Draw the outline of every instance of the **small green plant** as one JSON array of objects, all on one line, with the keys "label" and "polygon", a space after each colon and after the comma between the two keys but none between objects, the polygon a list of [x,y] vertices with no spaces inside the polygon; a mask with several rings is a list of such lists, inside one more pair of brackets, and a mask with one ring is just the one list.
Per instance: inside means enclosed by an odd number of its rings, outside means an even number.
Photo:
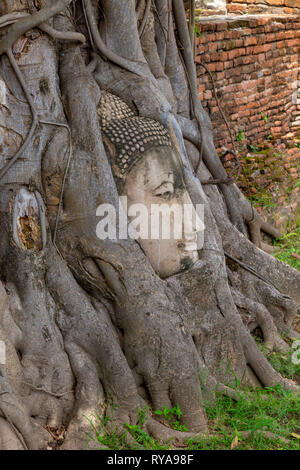
[{"label": "small green plant", "polygon": [[[110,449],[119,450],[136,450],[140,449],[153,450],[168,450],[170,446],[168,445],[162,445],[149,435],[145,429],[143,429],[144,425],[148,419],[147,415],[149,407],[145,406],[144,408],[138,410],[138,424],[132,425],[128,423],[124,423],[124,427],[120,428],[116,425],[113,424],[113,418],[106,415],[100,417],[96,412],[93,419],[86,417],[90,424],[91,428],[91,432],[88,436],[88,440],[98,441],[100,445]],[[109,404],[113,416],[114,409],[117,407],[113,404],[113,410]],[[130,433],[131,439],[127,438]]]},{"label": "small green plant", "polygon": [[150,408],[149,406],[145,406],[144,408],[140,408],[138,411],[138,420],[139,424],[143,427],[146,422],[148,419],[147,413],[149,412]]},{"label": "small green plant", "polygon": [[265,390],[269,392],[273,392],[279,396],[284,396],[282,397],[287,398],[291,397],[292,393],[292,391],[287,389],[284,387],[279,383],[272,387],[265,387]]},{"label": "small green plant", "polygon": [[[249,148],[253,153],[257,153],[259,150],[259,148],[257,147],[258,146],[252,145],[250,143]],[[250,160],[251,162],[251,159]]]},{"label": "small green plant", "polygon": [[148,450],[164,450],[168,447],[161,445],[159,445],[146,431],[142,429],[137,425],[131,425],[127,423],[125,423],[125,427],[130,433],[135,440],[140,446],[138,447]]},{"label": "small green plant", "polygon": [[155,414],[159,416],[164,416],[168,421],[173,428],[173,429],[184,432],[188,432],[187,426],[183,424],[180,424],[180,419],[182,415],[182,412],[178,404],[171,409],[166,406],[165,406],[163,410],[155,410],[154,413]]},{"label": "small green plant", "polygon": [[245,135],[243,130],[241,129],[240,129],[237,136],[237,141],[240,142],[245,139]]},{"label": "small green plant", "polygon": [[266,208],[272,208],[276,207],[276,204],[272,201],[272,197],[266,194],[259,195],[255,194],[255,195],[249,197],[250,202],[252,203],[254,207],[258,207],[258,206]]},{"label": "small green plant", "polygon": [[201,38],[203,37],[203,35],[199,29],[197,25],[196,24],[194,28],[194,32],[196,36],[196,37]]},{"label": "small green plant", "polygon": [[268,116],[265,114],[264,116],[261,112],[262,119],[266,122],[268,121]]}]

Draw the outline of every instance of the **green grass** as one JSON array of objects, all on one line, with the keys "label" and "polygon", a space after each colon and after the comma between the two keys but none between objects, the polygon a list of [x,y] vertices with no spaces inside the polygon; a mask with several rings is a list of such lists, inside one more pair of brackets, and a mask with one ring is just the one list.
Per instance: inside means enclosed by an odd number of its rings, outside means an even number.
[{"label": "green grass", "polygon": [[180,419],[182,415],[182,412],[178,404],[171,409],[166,406],[161,410],[156,410],[155,409],[154,414],[158,416],[164,416],[169,423],[171,427],[175,430],[185,432],[189,431],[188,430],[185,424],[180,424]]},{"label": "green grass", "polygon": [[240,129],[237,136],[237,141],[240,142],[245,139],[245,137],[244,130],[242,129]]},{"label": "green grass", "polygon": [[[228,397],[217,394],[215,403],[205,406],[209,428],[209,433],[198,438],[186,441],[186,450],[230,450],[233,441],[237,435],[236,449],[270,450],[274,449],[293,450],[300,450],[300,435],[297,439],[300,432],[300,397],[278,385],[277,387],[243,393],[237,402]],[[133,425],[125,424],[124,430],[108,429],[99,417],[99,425],[93,426],[93,434],[92,439],[109,448],[115,450],[172,450],[172,443],[162,444],[149,435],[142,424]],[[267,438],[258,431],[270,431],[276,436],[273,438]],[[242,431],[248,431],[252,433],[247,439],[242,436]],[[289,439],[287,444],[281,438]]]},{"label": "green grass", "polygon": [[[248,395],[243,396],[237,403],[230,398],[222,396],[217,396],[216,404],[206,407],[206,412],[213,435],[189,442],[189,449],[194,450],[203,450],[230,449],[231,443],[237,434],[238,440],[237,449],[251,449],[260,450],[283,449],[300,449],[300,441],[292,436],[291,433],[299,433],[300,403],[300,397],[279,387],[266,390],[257,390]],[[290,440],[288,444],[283,442],[279,437],[272,439],[267,438],[257,432],[259,430],[269,431]],[[243,431],[250,431],[254,434],[247,439],[243,439],[240,433]]]},{"label": "green grass", "polygon": [[113,421],[111,418],[95,416],[96,420],[96,424],[89,420],[91,427],[91,432],[86,441],[94,440],[92,441],[98,441],[100,445],[99,448],[104,447],[114,450],[166,450],[170,449],[171,445],[163,444],[160,443],[151,436],[148,433],[145,429],[144,425],[147,419],[148,406],[143,410],[139,410],[139,415],[138,424],[132,425],[125,423],[123,429],[120,429],[113,425]]},{"label": "green grass", "polygon": [[258,195],[256,194],[249,197],[250,202],[252,203],[254,207],[274,208],[276,207],[276,203],[272,201],[274,200],[273,199],[270,195],[266,194],[264,194]]},{"label": "green grass", "polygon": [[[277,352],[269,351],[261,341],[259,338],[255,338],[259,348],[267,358],[270,363],[274,369],[284,377],[291,379],[295,378],[296,375],[300,377],[300,364],[295,364],[292,360],[292,356],[294,352],[294,348],[287,352]],[[286,338],[283,339],[287,342],[292,346],[293,341]]]},{"label": "green grass", "polygon": [[[270,389],[243,390],[239,402],[237,402],[228,397],[217,394],[215,403],[204,405],[208,420],[208,434],[187,442],[186,450],[229,450],[234,442],[235,449],[244,450],[248,449],[257,450],[300,450],[300,396],[278,386]],[[112,427],[112,420],[108,418],[98,418],[97,426],[91,423],[92,432],[90,438],[96,441],[101,445],[114,450],[173,450],[172,443],[160,443],[147,433],[145,425],[148,418],[149,408],[139,411],[138,424],[132,425],[127,423],[122,430]],[[290,255],[294,253],[300,254],[300,222],[295,230],[285,235],[282,239],[274,241],[275,256],[282,261],[289,264],[295,268],[300,270],[300,261]],[[274,368],[283,376],[293,380],[296,375],[300,376],[300,365],[293,364],[291,360],[291,353],[279,353],[271,352],[256,338],[259,347]],[[164,417],[174,429],[186,431],[186,427],[180,423],[181,412],[178,406],[171,409],[154,410],[153,415]],[[259,430],[269,431],[275,435],[289,439],[289,443],[283,442],[280,437],[266,438]],[[246,439],[240,434],[244,431],[249,431],[253,433]],[[237,390],[241,387],[237,381]]]},{"label": "green grass", "polygon": [[288,264],[294,268],[300,270],[300,260],[292,256],[293,253],[300,255],[300,222],[298,222],[297,227],[291,232],[284,235],[282,239],[273,241],[274,248],[275,252],[274,251],[273,255],[280,260]]},{"label": "green grass", "polygon": [[[300,395],[284,389],[279,385],[262,389],[245,389],[238,385],[237,390],[240,396],[239,402],[217,393],[215,403],[204,405],[208,421],[208,433],[186,442],[186,450],[230,450],[233,442],[235,449],[244,450],[248,449],[257,450],[300,450]],[[90,438],[113,450],[170,450],[175,449],[171,442],[162,444],[148,434],[145,425],[151,408],[147,407],[139,411],[138,424],[134,425],[125,424],[122,430],[112,427],[112,420],[108,418],[98,418],[97,426],[91,423],[92,431]],[[291,353],[284,354],[271,352],[266,349],[259,338],[255,338],[261,351],[265,354],[275,369],[284,376],[288,378],[295,378],[296,374],[300,375],[300,365],[293,364],[291,360]],[[181,409],[177,406],[172,409],[154,410],[154,415],[165,417],[171,427],[176,428],[181,415]],[[260,431],[265,431],[273,433],[275,437],[269,438],[265,437]],[[244,431],[251,432],[250,436],[246,438],[240,433]],[[284,442],[281,438],[289,439],[288,443]]]}]

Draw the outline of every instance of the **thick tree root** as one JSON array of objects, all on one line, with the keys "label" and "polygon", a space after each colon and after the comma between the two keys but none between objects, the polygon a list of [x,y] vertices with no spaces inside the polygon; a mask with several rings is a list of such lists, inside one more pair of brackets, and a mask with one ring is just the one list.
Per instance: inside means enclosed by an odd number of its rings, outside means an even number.
[{"label": "thick tree root", "polygon": [[240,432],[241,438],[242,440],[246,440],[256,434],[260,435],[268,439],[277,440],[281,440],[283,443],[288,444],[290,443],[290,440],[285,438],[282,436],[276,434],[269,431],[261,430],[256,430],[254,434],[253,431],[244,431]]},{"label": "thick tree root", "polygon": [[182,432],[173,430],[174,429],[169,428],[164,425],[153,419],[149,419],[146,424],[146,428],[150,435],[151,435],[160,442],[165,443],[169,443],[177,447],[185,445],[187,440],[192,439],[197,439],[199,433]]},{"label": "thick tree root", "polygon": [[29,17],[27,16],[22,18],[9,29],[5,36],[1,39],[0,44],[0,55],[9,51],[15,41],[21,36],[29,30],[40,24],[45,22],[66,8],[71,2],[71,0],[57,0],[52,6],[43,9],[34,14]]},{"label": "thick tree root", "polygon": [[[27,121],[17,127],[23,97],[18,98],[17,86],[4,60],[0,72],[11,85],[7,97],[7,108],[10,112],[9,125],[22,135],[31,135],[16,166],[11,166],[0,194],[0,215],[1,229],[0,248],[1,270],[0,297],[0,335],[7,346],[7,360],[0,378],[0,448],[45,448],[51,437],[44,427],[66,427],[68,434],[62,448],[69,449],[85,448],[87,436],[97,424],[95,416],[112,418],[111,424],[123,432],[123,423],[137,424],[139,409],[147,405],[153,410],[179,405],[188,433],[178,432],[149,416],[145,429],[158,440],[182,446],[186,440],[207,431],[207,425],[203,407],[204,400],[214,401],[216,390],[238,400],[241,394],[232,388],[237,380],[268,386],[281,385],[296,391],[296,385],[280,376],[258,349],[249,331],[251,325],[243,322],[245,312],[261,328],[267,345],[280,351],[287,348],[279,334],[294,334],[292,327],[296,312],[295,300],[299,302],[300,275],[254,246],[232,223],[247,235],[246,224],[259,245],[258,228],[277,236],[276,232],[259,219],[252,220],[253,213],[233,185],[206,186],[203,191],[199,179],[223,178],[211,138],[211,127],[200,106],[195,107],[202,131],[202,142],[191,120],[185,74],[176,45],[171,13],[163,21],[169,41],[164,45],[161,24],[159,46],[155,44],[153,11],[145,15],[141,42],[136,22],[134,1],[102,0],[106,37],[101,37],[90,10],[91,2],[84,2],[94,43],[109,60],[97,59],[96,82],[91,74],[95,64],[86,68],[81,49],[72,43],[54,44],[42,35],[22,55],[27,61],[22,74],[13,66],[33,116],[39,116],[42,124],[34,140]],[[193,202],[205,204],[205,226],[204,245],[193,268],[164,280],[159,278],[137,243],[132,240],[99,240],[96,235],[96,207],[103,202],[118,206],[118,195],[104,148],[98,122],[97,108],[102,88],[114,92],[136,107],[141,115],[157,119],[170,129],[175,147],[181,151],[186,184]],[[54,7],[20,19],[0,42],[0,51],[7,52],[19,35],[43,22],[70,2],[57,1]],[[190,144],[186,145],[191,162],[187,157],[179,125],[186,126],[185,133],[203,152],[204,161],[211,173],[202,164],[196,176],[191,166],[198,162],[199,149],[194,162]],[[67,16],[60,15],[54,22],[54,31],[48,29],[47,34],[72,41],[71,24]],[[27,80],[29,53],[44,59],[37,63],[33,80]],[[174,0],[177,10],[176,19],[178,26],[183,21],[181,3]],[[185,65],[190,64],[190,46],[183,55]],[[180,32],[182,43],[186,41],[186,27]],[[187,68],[189,79],[195,81],[191,66]],[[157,1],[157,15],[166,6]],[[9,16],[1,22],[6,25],[15,18]],[[92,440],[89,447],[98,448],[100,443]],[[13,141],[7,155],[14,154]],[[224,251],[231,256],[226,265]],[[129,444],[135,443],[128,435]]]},{"label": "thick tree root", "polygon": [[255,326],[259,326],[262,331],[265,344],[267,348],[280,352],[286,352],[290,349],[285,341],[281,338],[279,334],[276,326],[271,315],[265,306],[246,297],[239,292],[232,289],[231,291],[232,293],[233,299],[237,307],[245,309],[248,313],[252,314],[257,322]]}]

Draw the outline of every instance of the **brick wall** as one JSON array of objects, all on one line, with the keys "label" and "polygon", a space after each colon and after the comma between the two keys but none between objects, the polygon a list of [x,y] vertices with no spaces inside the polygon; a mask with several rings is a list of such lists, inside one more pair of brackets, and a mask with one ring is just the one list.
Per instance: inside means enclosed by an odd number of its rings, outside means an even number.
[{"label": "brick wall", "polygon": [[[200,15],[219,14],[225,13],[227,11],[228,14],[275,14],[300,15],[300,0],[196,0],[196,8]],[[189,0],[185,0],[185,4],[186,8],[189,8]]]},{"label": "brick wall", "polygon": [[231,148],[228,131],[220,113],[213,91],[213,86],[208,74],[199,63],[204,63],[212,73],[220,103],[235,136],[245,136],[246,143],[256,145],[273,136],[276,141],[285,142],[300,134],[300,18],[287,16],[275,18],[251,17],[208,19],[198,19],[197,53],[196,57],[199,95],[204,107],[209,113],[213,123],[216,147],[220,152],[222,147]]},{"label": "brick wall", "polygon": [[227,12],[230,14],[234,13],[243,14],[277,14],[300,15],[300,0],[227,0]]}]

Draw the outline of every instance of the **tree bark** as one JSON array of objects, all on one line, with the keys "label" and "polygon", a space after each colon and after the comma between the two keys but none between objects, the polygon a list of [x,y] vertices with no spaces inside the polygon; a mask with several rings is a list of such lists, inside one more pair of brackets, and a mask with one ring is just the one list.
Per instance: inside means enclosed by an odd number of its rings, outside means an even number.
[{"label": "tree bark", "polygon": [[[236,377],[245,382],[270,386],[277,383],[296,391],[296,384],[280,376],[271,366],[256,346],[250,332],[259,325],[269,349],[287,350],[288,346],[281,336],[298,337],[292,326],[299,303],[300,274],[261,250],[260,229],[277,236],[277,232],[259,217],[235,185],[201,185],[201,181],[227,176],[214,149],[210,122],[197,96],[191,46],[181,0],[158,0],[154,2],[127,0],[108,0],[75,2],[68,8],[69,1],[43,1],[39,11],[29,3],[10,0],[0,5],[0,55],[0,134],[1,138],[0,197],[0,339],[6,344],[6,363],[0,368],[0,449],[44,449],[52,439],[48,427],[67,428],[63,449],[83,449],[90,426],[88,419],[110,415],[109,402],[118,406],[111,417],[121,431],[124,423],[137,424],[139,408],[149,405],[147,430],[157,438],[183,441],[192,435],[206,430],[207,424],[203,406],[204,400],[213,399],[216,391],[236,396],[232,387]],[[111,203],[118,209],[118,193],[100,129],[98,111],[101,93],[105,90],[118,96],[141,116],[157,120],[168,129],[174,146],[181,154],[185,183],[193,203],[205,205],[205,236],[199,259],[191,269],[164,279],[158,276],[138,242],[130,239],[100,240],[96,235],[96,209],[100,203]],[[180,433],[155,420],[152,411],[177,404],[181,407],[183,421],[190,433]]]}]

